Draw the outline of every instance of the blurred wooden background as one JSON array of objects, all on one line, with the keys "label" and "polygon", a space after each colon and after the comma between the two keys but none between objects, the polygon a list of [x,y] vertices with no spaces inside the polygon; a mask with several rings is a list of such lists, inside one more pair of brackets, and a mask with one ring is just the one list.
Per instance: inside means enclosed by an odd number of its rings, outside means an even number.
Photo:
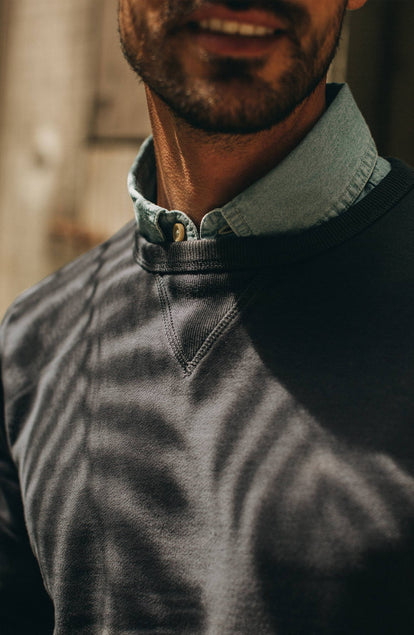
[{"label": "blurred wooden background", "polygon": [[[141,142],[149,132],[143,88],[123,59],[119,48],[116,19],[116,0],[0,0],[0,315],[19,292],[113,233],[132,217],[133,212],[126,188],[127,172]],[[372,129],[382,154],[398,156],[414,165],[414,127],[413,122],[414,88],[413,76],[414,62],[414,0],[370,0],[365,8],[348,16],[340,51],[331,70],[331,80],[348,81]]]}]

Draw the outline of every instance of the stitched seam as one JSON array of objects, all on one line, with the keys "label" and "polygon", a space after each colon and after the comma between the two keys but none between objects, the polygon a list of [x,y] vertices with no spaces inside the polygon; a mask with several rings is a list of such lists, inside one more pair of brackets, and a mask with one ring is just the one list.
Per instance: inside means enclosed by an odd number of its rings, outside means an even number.
[{"label": "stitched seam", "polygon": [[[368,147],[365,152],[360,158],[351,178],[350,182],[336,199],[336,203],[323,215],[322,219],[329,218],[329,214],[333,214],[337,215],[346,208],[351,207],[353,203],[366,186],[375,167],[375,160],[378,156],[378,155],[375,149]],[[359,174],[362,170],[366,174],[368,171],[371,161],[374,161],[367,177],[359,180],[365,181],[364,185],[356,184],[356,181]]]},{"label": "stitched seam", "polygon": [[226,329],[240,314],[254,297],[256,293],[251,293],[252,290],[257,292],[260,286],[256,284],[257,274],[251,281],[239,297],[235,299],[234,305],[221,319],[216,325],[203,342],[192,359],[188,361],[187,360],[180,344],[175,328],[173,320],[171,306],[161,274],[155,274],[162,312],[164,326],[167,338],[174,355],[182,368],[186,377],[190,376],[198,364],[208,352],[217,340]]},{"label": "stitched seam", "polygon": [[[237,263],[235,267],[230,262],[228,265],[218,258],[211,260],[195,259],[190,262],[184,263],[181,267],[179,273],[188,273],[195,272],[199,273],[201,266],[203,269],[202,273],[206,272],[204,270],[211,271],[230,271],[235,268],[239,270],[254,269],[265,266],[260,261],[252,264]],[[140,256],[135,251],[135,261],[146,270],[157,275],[168,273],[176,273],[176,270],[171,268],[168,264],[158,266],[155,270],[153,263]],[[194,268],[194,264],[197,266]]]},{"label": "stitched seam", "polygon": [[246,236],[246,230],[248,233],[247,235],[255,235],[244,215],[237,206],[232,209],[227,211],[223,210],[222,214],[224,218],[233,231],[237,235]]},{"label": "stitched seam", "polygon": [[252,290],[258,292],[260,286],[256,284],[257,274],[243,292],[235,301],[235,305],[223,317],[216,325],[204,341],[192,359],[186,364],[185,375],[189,377],[197,365],[212,347],[216,341],[226,329],[240,314],[253,299],[257,293],[251,293]]},{"label": "stitched seam", "polygon": [[175,329],[172,317],[171,306],[169,300],[162,278],[161,274],[156,274],[156,280],[160,301],[165,331],[169,343],[177,360],[185,372],[187,367],[187,360],[186,360],[178,339]]}]

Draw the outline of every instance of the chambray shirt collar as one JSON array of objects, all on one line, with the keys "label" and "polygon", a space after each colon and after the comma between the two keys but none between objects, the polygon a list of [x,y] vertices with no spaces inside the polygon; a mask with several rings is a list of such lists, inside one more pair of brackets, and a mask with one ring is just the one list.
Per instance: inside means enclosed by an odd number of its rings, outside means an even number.
[{"label": "chambray shirt collar", "polygon": [[301,231],[335,216],[348,207],[358,198],[369,180],[378,159],[378,153],[368,127],[347,85],[329,84],[327,88],[328,107],[323,115],[302,141],[286,158],[267,174],[222,207],[211,211],[203,218],[199,231],[189,217],[179,210],[166,210],[156,205],[156,176],[153,140],[150,136],[143,144],[129,174],[128,183],[129,191],[134,203],[136,217],[140,233],[153,242],[161,242],[171,239],[172,226],[176,222],[182,222],[186,228],[187,239],[210,237],[228,233],[229,227],[236,236],[254,236],[284,232]]}]

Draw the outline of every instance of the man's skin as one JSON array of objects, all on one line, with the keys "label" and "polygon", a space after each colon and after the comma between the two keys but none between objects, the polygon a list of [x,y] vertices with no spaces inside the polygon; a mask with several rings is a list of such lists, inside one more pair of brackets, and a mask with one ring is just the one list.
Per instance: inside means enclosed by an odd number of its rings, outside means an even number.
[{"label": "man's skin", "polygon": [[[119,25],[123,48],[129,62],[144,81],[153,131],[157,166],[157,203],[167,209],[180,209],[198,224],[207,212],[223,205],[279,163],[302,139],[324,112],[326,73],[336,50],[345,11],[361,8],[367,0],[225,0],[216,3],[202,0],[119,0]],[[200,27],[200,20],[213,18],[269,27],[278,34],[258,37],[210,33]]]}]

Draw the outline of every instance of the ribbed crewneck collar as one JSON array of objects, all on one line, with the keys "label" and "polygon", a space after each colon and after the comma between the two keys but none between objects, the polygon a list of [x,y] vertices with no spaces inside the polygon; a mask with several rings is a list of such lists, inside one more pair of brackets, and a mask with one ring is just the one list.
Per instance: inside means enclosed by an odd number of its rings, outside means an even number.
[{"label": "ribbed crewneck collar", "polygon": [[209,240],[187,241],[176,243],[153,244],[149,242],[136,231],[135,258],[139,265],[150,272],[167,273],[176,273],[226,271],[274,266],[306,259],[342,243],[361,232],[393,208],[414,186],[414,171],[398,159],[390,159],[392,170],[374,190],[361,201],[340,215],[322,224],[296,234],[287,233],[274,236],[241,238],[229,238],[225,241]]}]

